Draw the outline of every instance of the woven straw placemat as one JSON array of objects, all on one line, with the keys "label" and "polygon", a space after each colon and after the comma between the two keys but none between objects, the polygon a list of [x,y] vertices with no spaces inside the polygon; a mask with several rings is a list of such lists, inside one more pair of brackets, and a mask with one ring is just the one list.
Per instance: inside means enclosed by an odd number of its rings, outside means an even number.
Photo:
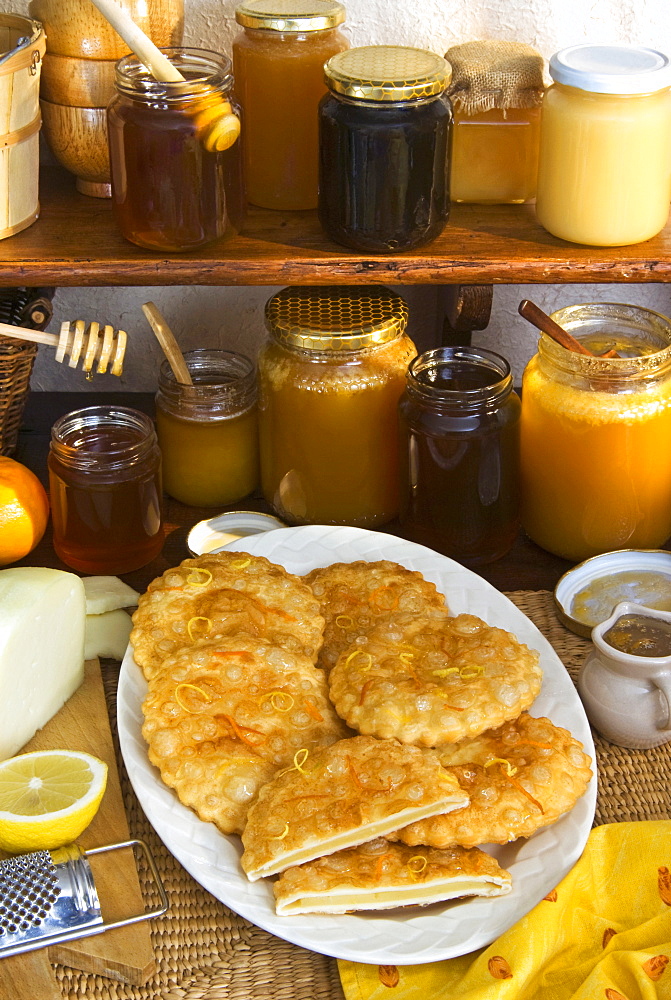
[{"label": "woven straw placemat", "polygon": [[[151,922],[158,973],[143,987],[129,986],[60,966],[54,967],[64,998],[94,1000],[344,1000],[335,961],[287,943],[245,921],[202,889],[167,851],[142,813],[119,758],[122,787],[132,835],[146,840],[152,849],[171,902],[170,913]],[[599,788],[595,823],[671,818],[671,744],[643,752],[619,748],[597,737]],[[567,630],[556,620],[551,593],[520,591],[508,595],[548,638],[574,680],[590,643]],[[118,669],[106,668],[104,674],[112,727],[116,733],[115,696]],[[154,901],[148,883],[143,885],[148,903]]]}]

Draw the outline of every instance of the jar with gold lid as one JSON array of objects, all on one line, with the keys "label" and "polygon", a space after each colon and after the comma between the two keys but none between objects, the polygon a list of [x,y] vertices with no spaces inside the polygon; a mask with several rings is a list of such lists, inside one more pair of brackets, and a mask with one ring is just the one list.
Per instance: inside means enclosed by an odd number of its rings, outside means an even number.
[{"label": "jar with gold lid", "polygon": [[332,240],[361,251],[400,252],[430,241],[441,232],[449,216],[449,178],[452,111],[445,92],[450,80],[451,70],[444,58],[425,50],[401,46],[366,46],[339,53],[331,58],[323,69],[330,92],[320,103],[320,141],[319,216],[323,228]]},{"label": "jar with gold lid", "polygon": [[243,110],[245,173],[248,198],[254,205],[279,210],[313,209],[317,206],[318,136],[317,112],[319,101],[326,91],[323,75],[323,65],[332,55],[347,48],[350,43],[339,28],[345,19],[345,8],[335,0],[246,0],[235,10],[236,21],[244,28],[233,41],[233,60],[237,94]]},{"label": "jar with gold lid", "polygon": [[270,336],[259,357],[259,419],[262,489],[266,499],[282,519],[293,523],[320,523],[374,527],[388,522],[397,514],[399,505],[399,458],[397,405],[403,390],[407,365],[417,351],[405,331],[408,314],[404,299],[382,286],[365,287],[286,288],[272,297],[266,305],[266,322]]}]

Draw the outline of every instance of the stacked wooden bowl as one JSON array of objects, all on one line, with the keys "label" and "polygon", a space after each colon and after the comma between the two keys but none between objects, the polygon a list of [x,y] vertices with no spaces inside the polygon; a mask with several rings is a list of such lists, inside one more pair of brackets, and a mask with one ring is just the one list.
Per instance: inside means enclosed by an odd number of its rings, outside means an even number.
[{"label": "stacked wooden bowl", "polygon": [[[43,61],[40,91],[44,135],[56,159],[75,176],[77,189],[82,193],[99,197],[109,197],[111,193],[107,132],[106,109],[115,92],[115,63],[129,52],[129,48],[89,0],[32,0],[30,7],[31,15],[43,23],[47,39],[47,52]],[[181,45],[183,25],[183,0],[118,0],[119,4],[145,33],[160,47]]]}]

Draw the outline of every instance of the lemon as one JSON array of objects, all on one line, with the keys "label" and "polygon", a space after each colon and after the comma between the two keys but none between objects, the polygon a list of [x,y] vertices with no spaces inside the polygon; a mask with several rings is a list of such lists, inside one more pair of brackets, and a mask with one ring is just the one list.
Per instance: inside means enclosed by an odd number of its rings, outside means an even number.
[{"label": "lemon", "polygon": [[107,765],[96,757],[82,752],[63,750],[51,750],[27,753],[0,762],[0,848],[11,853],[18,853],[55,848],[74,841],[89,824],[97,812],[106,786],[107,776]]}]

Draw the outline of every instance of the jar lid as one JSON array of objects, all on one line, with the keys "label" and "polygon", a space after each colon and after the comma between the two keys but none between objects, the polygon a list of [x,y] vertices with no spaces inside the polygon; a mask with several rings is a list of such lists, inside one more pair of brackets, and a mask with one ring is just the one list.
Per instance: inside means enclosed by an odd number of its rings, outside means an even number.
[{"label": "jar lid", "polygon": [[549,73],[555,82],[590,92],[617,95],[632,95],[653,93],[671,86],[671,63],[668,57],[659,51],[644,47],[624,45],[603,45],[581,44],[564,49],[552,56],[549,65]]},{"label": "jar lid", "polygon": [[408,312],[407,304],[399,295],[384,287],[318,287],[288,287],[275,294],[266,305],[265,315],[268,328],[276,340],[283,344],[308,350],[329,351],[356,351],[389,342],[404,331],[407,324]]},{"label": "jar lid", "polygon": [[334,0],[249,0],[237,7],[235,13],[236,21],[245,27],[282,32],[300,32],[324,30],[335,27],[344,22],[346,14],[344,6]]},{"label": "jar lid", "polygon": [[187,544],[190,552],[195,556],[221,551],[229,544],[241,538],[288,526],[283,522],[274,516],[250,511],[231,511],[196,523],[187,535]]},{"label": "jar lid", "polygon": [[457,109],[468,115],[484,112],[496,108],[533,108],[540,104],[544,89],[543,71],[544,63],[542,56],[528,44],[519,42],[482,40],[465,43],[451,47],[444,55],[453,70],[449,94]]},{"label": "jar lid", "polygon": [[434,96],[442,93],[450,83],[451,67],[442,57],[430,51],[411,47],[374,45],[349,49],[332,56],[324,67],[326,83],[332,91],[361,100],[388,102],[396,102]]}]

